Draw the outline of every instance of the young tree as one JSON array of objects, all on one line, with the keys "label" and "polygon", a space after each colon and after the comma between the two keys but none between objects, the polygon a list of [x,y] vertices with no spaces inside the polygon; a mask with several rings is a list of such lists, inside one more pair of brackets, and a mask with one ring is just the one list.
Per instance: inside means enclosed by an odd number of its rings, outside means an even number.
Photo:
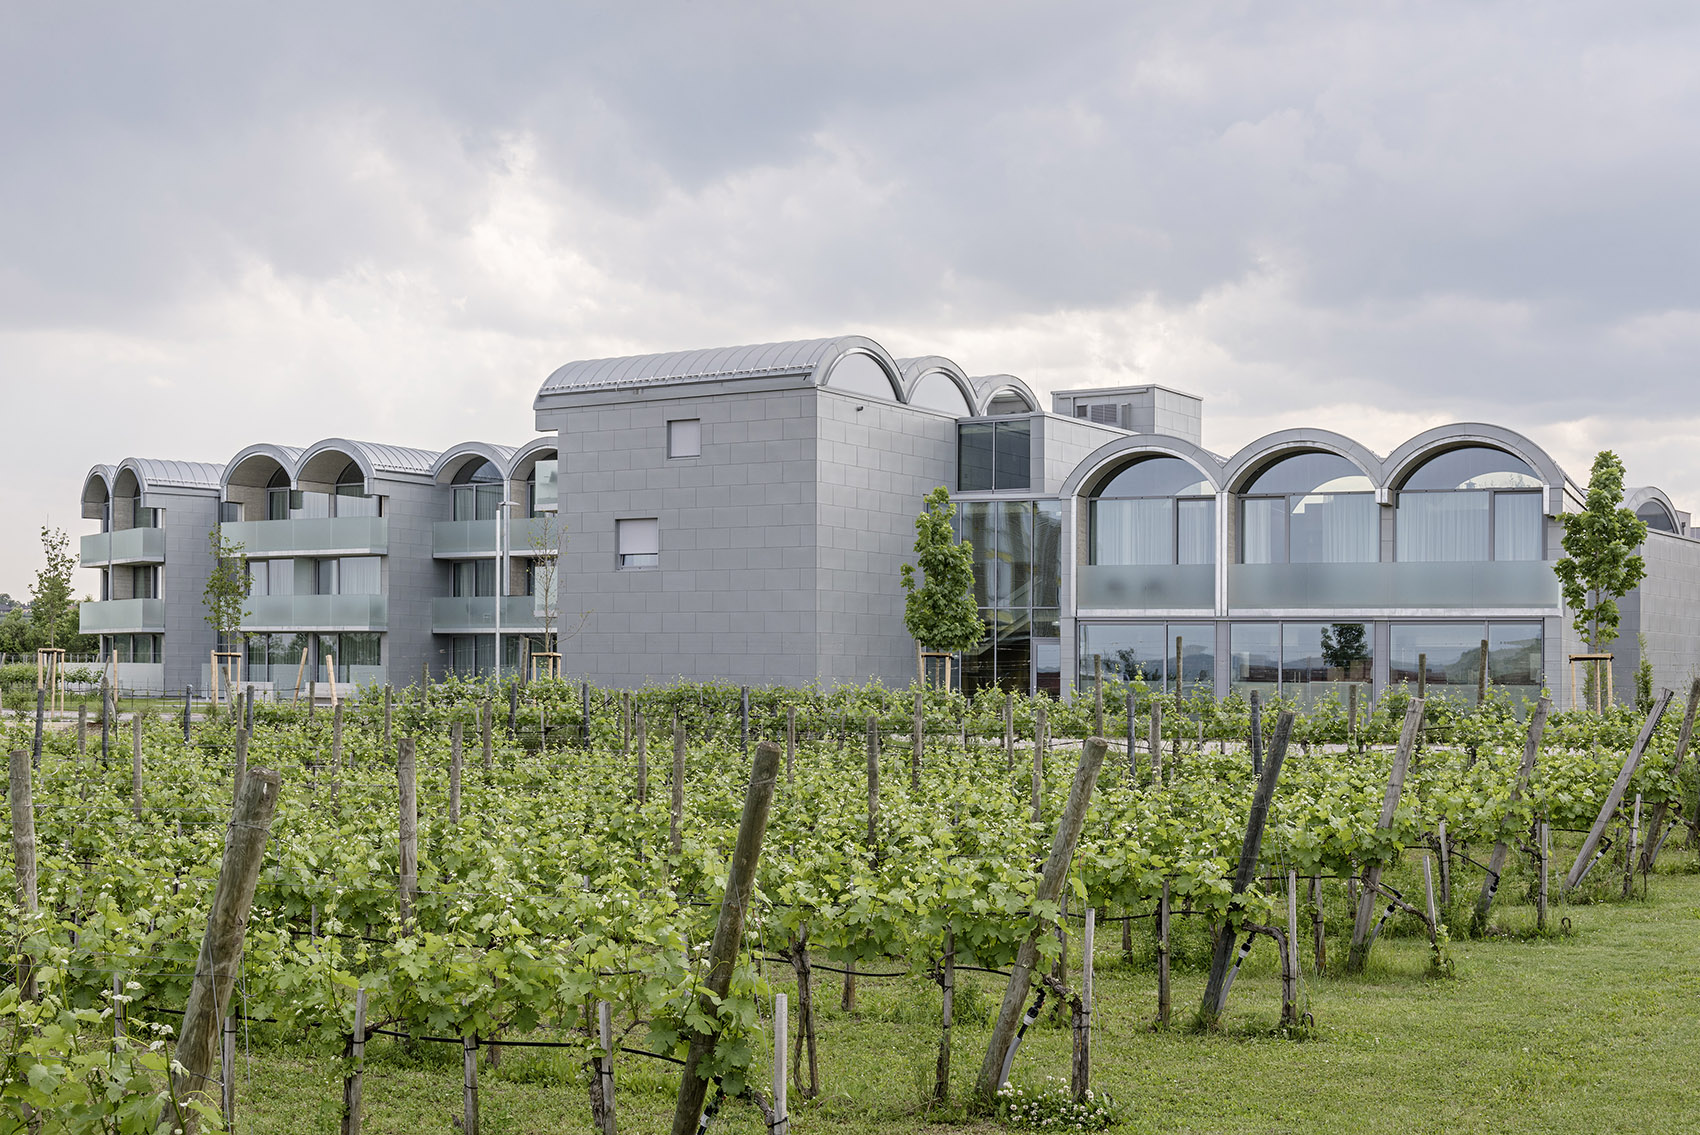
[{"label": "young tree", "polygon": [[1645,575],[1645,564],[1637,549],[1646,537],[1647,525],[1630,510],[1622,507],[1624,468],[1614,451],[1600,451],[1593,463],[1583,511],[1562,516],[1564,557],[1553,566],[1561,583],[1565,605],[1573,611],[1573,626],[1592,652],[1598,652],[1617,639],[1619,624],[1617,599],[1636,587]]},{"label": "young tree", "polygon": [[955,652],[973,649],[986,633],[974,598],[973,549],[968,541],[957,542],[952,525],[952,507],[947,489],[941,485],[924,497],[925,508],[916,518],[915,564],[901,566],[901,582],[906,595],[905,626],[921,647],[941,651]]},{"label": "young tree", "polygon": [[220,651],[232,646],[245,615],[245,602],[249,594],[250,584],[243,556],[244,548],[242,543],[223,539],[222,526],[216,525],[209,531],[209,546],[214,562],[203,592],[203,603],[207,611],[206,620],[214,629]]},{"label": "young tree", "polygon": [[38,646],[59,647],[62,639],[67,638],[66,623],[75,618],[75,605],[72,597],[71,576],[77,560],[68,552],[69,539],[64,531],[43,526],[41,532],[45,563],[37,573],[31,591],[31,618]]}]

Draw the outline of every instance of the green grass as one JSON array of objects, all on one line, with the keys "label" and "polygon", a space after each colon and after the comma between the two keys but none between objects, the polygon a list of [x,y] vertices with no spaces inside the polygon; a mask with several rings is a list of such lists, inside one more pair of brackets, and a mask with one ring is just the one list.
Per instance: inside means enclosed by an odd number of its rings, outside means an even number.
[{"label": "green grass", "polygon": [[[1142,922],[1132,963],[1121,961],[1119,928],[1106,925],[1098,939],[1094,1082],[1122,1103],[1124,1132],[1245,1133],[1662,1132],[1692,1129],[1700,1047],[1700,877],[1693,853],[1667,848],[1647,897],[1554,907],[1554,922],[1568,916],[1572,931],[1533,935],[1533,908],[1521,906],[1522,880],[1507,879],[1491,939],[1452,942],[1453,977],[1428,977],[1428,943],[1409,919],[1397,920],[1377,943],[1365,975],[1305,977],[1303,991],[1316,1028],[1296,1038],[1278,1034],[1279,982],[1273,947],[1262,939],[1235,983],[1221,1032],[1200,1035],[1184,1027],[1202,996],[1207,941],[1191,920],[1176,919],[1175,1028],[1154,1031],[1155,977]],[[793,1131],[805,1133],[984,1132],[1003,1128],[957,1106],[928,1112],[921,1103],[937,1050],[938,988],[919,980],[862,980],[856,1013],[838,1012],[838,976],[817,971],[822,1097],[793,1107]],[[334,1130],[341,1089],[332,1051],[306,1042],[271,1043],[256,1030],[242,1068],[238,1130],[262,1135]],[[366,1132],[448,1132],[461,1109],[459,1049],[426,1043],[413,1052],[382,1038],[369,1046],[365,1084]],[[589,1131],[586,1085],[558,1051],[506,1049],[496,1070],[480,1062],[484,1133]],[[675,1067],[624,1055],[617,1063],[619,1129],[635,1133],[668,1131],[677,1081]],[[1004,982],[987,975],[962,975],[953,1065],[953,1092],[959,1101],[971,1088]],[[1070,1037],[1047,1013],[1022,1047],[1013,1079],[1020,1085],[1068,1074]],[[753,1107],[729,1102],[713,1131],[754,1133],[766,1130]],[[1342,897],[1330,903],[1329,962],[1343,964],[1348,930]],[[1455,925],[1480,882],[1463,878],[1452,908]],[[1592,887],[1596,895],[1617,892],[1619,874]]]}]

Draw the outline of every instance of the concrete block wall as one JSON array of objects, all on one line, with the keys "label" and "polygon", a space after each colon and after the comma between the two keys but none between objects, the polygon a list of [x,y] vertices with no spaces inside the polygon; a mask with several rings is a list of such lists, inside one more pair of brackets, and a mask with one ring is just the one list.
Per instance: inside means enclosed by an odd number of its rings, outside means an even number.
[{"label": "concrete block wall", "polygon": [[426,664],[435,678],[447,673],[451,660],[446,636],[440,641],[432,633],[431,616],[432,598],[450,594],[450,569],[432,559],[433,523],[452,518],[452,493],[424,478],[378,476],[373,490],[384,497],[388,547],[384,568],[384,587],[387,598],[388,624],[383,658],[389,683],[399,687],[417,683]]},{"label": "concrete block wall", "polygon": [[1685,699],[1689,684],[1700,671],[1700,575],[1700,541],[1650,530],[1642,549],[1648,574],[1636,591],[1620,600],[1621,635],[1614,647],[1614,680],[1625,698],[1633,697],[1635,669],[1639,662],[1638,632],[1646,637],[1646,655],[1653,664],[1654,688],[1669,688]]},{"label": "concrete block wall", "polygon": [[1085,457],[1108,442],[1127,436],[1127,431],[1058,415],[1038,415],[1033,418],[1033,475],[1031,496],[1054,495],[1060,491],[1063,483]]},{"label": "concrete block wall", "polygon": [[818,676],[824,684],[859,683],[874,679],[899,687],[915,677],[915,644],[904,627],[900,565],[913,561],[914,523],[927,493],[938,486],[955,487],[957,421],[948,415],[823,389],[816,394],[820,435],[818,465],[819,502],[817,540],[820,558],[814,584],[819,604]]},{"label": "concrete block wall", "polygon": [[[766,388],[698,384],[585,399],[539,425],[558,428],[560,516],[566,527],[559,575],[563,673],[632,688],[677,678],[799,685],[817,677],[815,472],[817,441],[813,388],[801,379]],[[616,521],[647,518],[658,520],[660,565],[654,569],[617,568]],[[685,418],[701,422],[701,456],[667,457],[667,422]]]},{"label": "concrete block wall", "polygon": [[160,596],[164,602],[163,677],[166,691],[180,693],[185,685],[203,686],[211,652],[216,648],[216,635],[206,618],[203,593],[213,565],[208,536],[218,519],[218,495],[212,491],[158,489],[147,493],[143,506],[163,509],[160,520],[165,532],[165,560],[160,569]]}]

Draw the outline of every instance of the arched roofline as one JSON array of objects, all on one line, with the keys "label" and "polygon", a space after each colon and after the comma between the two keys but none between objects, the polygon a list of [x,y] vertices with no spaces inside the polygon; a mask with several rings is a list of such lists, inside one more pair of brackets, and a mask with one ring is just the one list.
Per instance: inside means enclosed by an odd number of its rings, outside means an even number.
[{"label": "arched roofline", "polygon": [[544,452],[553,453],[559,461],[559,435],[545,435],[533,439],[515,450],[511,458],[508,476],[512,479],[518,479],[519,472],[541,459]]},{"label": "arched roofline", "polygon": [[1332,431],[1295,428],[1273,432],[1248,443],[1226,460],[1223,466],[1223,485],[1230,492],[1240,492],[1250,480],[1271,463],[1284,457],[1309,452],[1324,452],[1340,456],[1358,467],[1376,488],[1378,499],[1382,496],[1384,474],[1383,461],[1360,442]]},{"label": "arched roofline", "polygon": [[955,385],[967,404],[971,416],[980,416],[983,411],[972,381],[959,365],[946,357],[934,355],[902,360],[903,402],[913,404],[914,393],[924,379],[934,374],[942,375]]},{"label": "arched roofline", "polygon": [[[110,502],[114,495],[112,490],[116,471],[112,465],[98,464],[90,468],[84,479],[81,500],[83,519],[100,519],[103,515],[102,506],[104,502]],[[97,485],[106,494],[103,502],[101,498],[92,496],[90,489]]]},{"label": "arched roofline", "polygon": [[[225,466],[220,483],[221,491],[227,492],[239,470],[252,459],[261,457],[269,459],[281,467],[293,486],[295,479],[296,469],[301,450],[267,443],[258,443],[241,449]],[[262,481],[242,487],[264,487],[266,482]]]},{"label": "arched roofline", "polygon": [[515,452],[512,448],[479,441],[468,441],[452,446],[441,453],[433,463],[430,472],[433,481],[440,485],[448,484],[464,463],[465,458],[476,456],[488,461],[495,466],[505,480],[510,477],[512,463]]},{"label": "arched roofline", "polygon": [[129,457],[120,462],[114,475],[113,485],[126,473],[135,479],[141,493],[146,496],[157,491],[176,492],[204,492],[210,494],[219,492],[222,467],[210,463]]},{"label": "arched roofline", "polygon": [[331,476],[321,480],[312,480],[313,484],[328,484],[351,461],[360,467],[365,481],[364,490],[368,495],[375,492],[375,469],[370,455],[362,443],[340,438],[328,438],[317,442],[307,448],[299,457],[292,482],[297,489],[302,488],[310,466],[328,454],[340,454],[349,459],[331,470]]},{"label": "arched roofline", "polygon": [[1482,446],[1502,450],[1520,459],[1534,471],[1546,487],[1548,500],[1547,512],[1555,515],[1563,510],[1563,496],[1567,478],[1564,471],[1546,451],[1524,435],[1497,425],[1470,422],[1449,424],[1433,428],[1415,436],[1397,447],[1383,462],[1384,477],[1377,496],[1382,503],[1390,502],[1392,493],[1426,460],[1450,450],[1472,446]]},{"label": "arched roofline", "polygon": [[828,348],[816,361],[809,375],[811,383],[818,388],[833,389],[829,383],[832,369],[845,358],[859,354],[871,358],[883,371],[890,387],[892,401],[907,404],[907,393],[901,374],[902,368],[886,349],[874,340],[858,335],[846,335],[833,339]]},{"label": "arched roofline", "polygon": [[970,382],[976,396],[972,401],[981,415],[989,414],[992,401],[1005,390],[1015,393],[1027,403],[1032,413],[1042,411],[1042,404],[1035,392],[1022,380],[1008,373],[973,378]]},{"label": "arched roofline", "polygon": [[1688,515],[1677,508],[1665,492],[1656,486],[1642,486],[1626,490],[1623,507],[1635,512],[1643,505],[1650,502],[1655,502],[1661,505],[1669,515],[1679,534],[1686,534]]},{"label": "arched roofline", "polygon": [[1165,456],[1179,458],[1194,466],[1215,491],[1220,491],[1224,482],[1222,465],[1213,454],[1181,438],[1146,434],[1118,438],[1096,449],[1077,465],[1062,485],[1061,496],[1068,497],[1079,495],[1083,487],[1093,483],[1112,468],[1127,463],[1133,458]]}]

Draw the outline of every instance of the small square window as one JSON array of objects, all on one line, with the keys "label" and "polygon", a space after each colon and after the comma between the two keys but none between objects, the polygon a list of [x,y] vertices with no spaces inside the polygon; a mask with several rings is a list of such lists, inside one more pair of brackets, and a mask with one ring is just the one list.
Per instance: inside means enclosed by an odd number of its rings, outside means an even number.
[{"label": "small square window", "polygon": [[701,455],[701,426],[700,419],[686,419],[668,421],[668,458],[697,457]]},{"label": "small square window", "polygon": [[642,519],[622,519],[616,521],[617,567],[621,569],[657,568],[659,560],[658,518]]}]

